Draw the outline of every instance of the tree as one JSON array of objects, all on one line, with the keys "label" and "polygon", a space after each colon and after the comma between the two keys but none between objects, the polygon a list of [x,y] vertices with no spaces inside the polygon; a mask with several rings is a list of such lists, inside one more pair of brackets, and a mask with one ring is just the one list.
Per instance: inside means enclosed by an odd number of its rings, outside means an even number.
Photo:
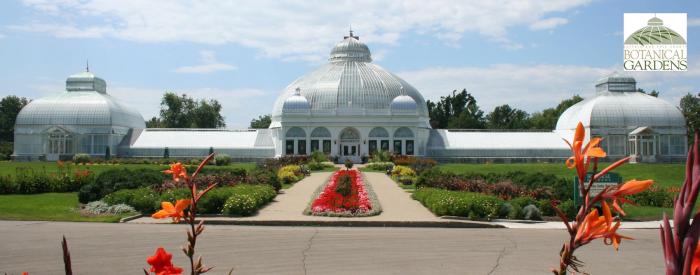
[{"label": "tree", "polygon": [[180,96],[171,92],[166,92],[163,97],[161,104],[160,117],[151,119],[147,124],[150,127],[179,128],[217,128],[225,126],[224,117],[220,114],[222,107],[218,101],[213,99],[207,100],[196,100],[184,94]]},{"label": "tree", "polygon": [[265,115],[260,115],[257,119],[255,118],[251,120],[249,128],[254,129],[264,129],[269,128],[269,127],[271,123],[271,116],[272,115],[269,114]]},{"label": "tree", "polygon": [[430,123],[433,128],[446,129],[466,128],[471,129],[483,129],[485,125],[483,117],[483,111],[480,110],[474,97],[464,89],[461,92],[453,91],[451,95],[441,97],[439,101],[435,102],[428,100],[427,105],[430,119]]},{"label": "tree", "polygon": [[700,131],[700,92],[697,96],[693,96],[693,95],[689,93],[680,99],[680,108],[685,118],[688,130],[689,138],[689,142],[692,141],[693,135],[695,132]]},{"label": "tree", "polygon": [[199,128],[217,128],[225,126],[224,117],[220,114],[222,107],[218,101],[212,99],[210,100],[203,100],[199,101],[197,105],[191,112],[194,127]]},{"label": "tree", "polygon": [[495,107],[493,111],[486,116],[487,126],[490,129],[525,129],[529,128],[528,114],[525,111],[510,107],[510,106],[507,104]]},{"label": "tree", "polygon": [[146,121],[146,127],[149,128],[163,128],[163,124],[159,117],[152,117],[150,120]]},{"label": "tree", "polygon": [[4,97],[0,102],[0,141],[13,142],[14,140],[14,128],[17,116],[21,109],[29,103],[29,100],[23,97],[19,97],[12,95]]},{"label": "tree", "polygon": [[562,113],[567,109],[577,103],[583,100],[579,95],[574,95],[572,98],[563,100],[554,108],[548,108],[540,112],[536,112],[531,115],[530,120],[530,127],[533,129],[551,130],[555,129],[557,121]]}]

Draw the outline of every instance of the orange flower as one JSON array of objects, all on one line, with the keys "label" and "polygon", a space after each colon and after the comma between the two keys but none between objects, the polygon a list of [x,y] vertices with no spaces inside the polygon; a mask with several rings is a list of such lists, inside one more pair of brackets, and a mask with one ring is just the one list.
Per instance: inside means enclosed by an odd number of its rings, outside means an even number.
[{"label": "orange flower", "polygon": [[622,239],[633,239],[629,237],[617,234],[617,231],[621,223],[618,220],[613,226],[611,212],[607,202],[602,201],[603,216],[599,216],[598,212],[595,208],[587,215],[582,223],[578,228],[575,240],[579,245],[584,245],[595,239],[603,238],[606,245],[612,244],[617,251]]},{"label": "orange flower", "polygon": [[697,246],[695,251],[691,265],[691,275],[700,275],[700,246]]},{"label": "orange flower", "polygon": [[184,217],[184,209],[188,207],[190,203],[190,199],[177,200],[175,206],[169,202],[161,202],[162,209],[152,215],[152,218],[159,219],[167,218],[171,217],[174,223],[179,223],[180,219]]},{"label": "orange flower", "polygon": [[168,174],[172,174],[174,182],[175,181],[177,182],[181,179],[179,178],[186,179],[188,178],[187,172],[184,166],[180,162],[176,162],[178,163],[171,164],[169,170],[164,170],[163,173]]},{"label": "orange flower", "polygon": [[606,157],[606,153],[603,149],[599,147],[601,139],[596,137],[591,139],[589,143],[583,146],[583,142],[585,138],[585,130],[582,123],[579,122],[576,129],[572,143],[567,142],[572,150],[573,156],[566,160],[566,164],[568,168],[576,168],[579,179],[583,180],[588,170],[589,161],[591,157],[597,157],[599,158]]},{"label": "orange flower", "polygon": [[154,255],[147,258],[147,262],[151,267],[150,271],[154,272],[158,275],[170,275],[181,274],[183,270],[182,268],[173,265],[171,261],[172,257],[172,254],[166,252],[164,248],[160,247],[156,250]]},{"label": "orange flower", "polygon": [[624,216],[625,214],[621,207],[621,204],[627,203],[631,202],[623,196],[633,195],[642,192],[646,190],[653,184],[653,180],[646,180],[640,181],[633,179],[619,186],[615,189],[609,191],[602,197],[613,200],[613,206],[614,210]]}]

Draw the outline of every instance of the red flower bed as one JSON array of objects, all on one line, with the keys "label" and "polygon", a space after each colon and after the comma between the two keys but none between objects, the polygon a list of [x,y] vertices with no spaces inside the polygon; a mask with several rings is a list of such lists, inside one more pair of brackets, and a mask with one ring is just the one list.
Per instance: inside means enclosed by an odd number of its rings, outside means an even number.
[{"label": "red flower bed", "polygon": [[[372,204],[367,192],[365,185],[360,174],[357,170],[339,170],[330,177],[329,182],[324,189],[312,203],[310,207],[312,214],[333,213],[341,213],[345,212],[356,213],[364,213],[372,210]],[[349,195],[344,197],[336,191],[339,178],[346,175],[351,178],[351,190]]]}]

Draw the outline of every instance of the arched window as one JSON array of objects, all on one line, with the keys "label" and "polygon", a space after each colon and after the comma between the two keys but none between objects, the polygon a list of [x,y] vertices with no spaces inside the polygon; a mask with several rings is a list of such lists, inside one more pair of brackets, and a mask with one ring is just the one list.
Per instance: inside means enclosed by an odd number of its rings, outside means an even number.
[{"label": "arched window", "polygon": [[311,152],[317,151],[321,151],[325,154],[331,154],[331,133],[327,128],[323,127],[319,127],[314,129],[311,133]]},{"label": "arched window", "polygon": [[381,127],[375,127],[369,132],[368,139],[368,147],[370,155],[371,155],[379,151],[390,151],[389,144],[389,134],[387,130]]},{"label": "arched window", "polygon": [[388,131],[383,128],[379,127],[375,127],[369,132],[369,136],[370,138],[375,137],[381,137],[381,138],[385,137],[389,137]]},{"label": "arched window", "polygon": [[414,137],[413,133],[409,128],[405,127],[400,127],[402,128],[399,128],[395,131],[394,136],[396,138],[412,138]]},{"label": "arched window", "polygon": [[292,127],[287,131],[286,136],[288,138],[305,138],[306,136],[306,134],[304,130],[298,127]]},{"label": "arched window", "polygon": [[405,127],[400,127],[394,132],[394,136],[393,149],[394,154],[405,155],[415,155],[415,147],[414,134],[409,128]]},{"label": "arched window", "polygon": [[360,139],[360,135],[358,131],[352,128],[346,128],[341,132],[340,137],[340,139],[343,140],[358,140]]},{"label": "arched window", "polygon": [[306,137],[306,132],[302,128],[298,127],[293,127],[286,131],[286,136],[285,145],[285,155],[306,155],[307,151],[306,144],[307,144]]},{"label": "arched window", "polygon": [[323,127],[317,127],[319,128],[315,128],[311,133],[311,136],[312,138],[317,137],[330,138],[331,136],[330,132],[327,128]]}]

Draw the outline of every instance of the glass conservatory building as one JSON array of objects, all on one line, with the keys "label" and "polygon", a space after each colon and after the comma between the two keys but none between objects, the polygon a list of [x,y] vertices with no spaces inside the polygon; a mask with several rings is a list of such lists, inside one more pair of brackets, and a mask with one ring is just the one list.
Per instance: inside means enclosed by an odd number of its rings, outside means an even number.
[{"label": "glass conservatory building", "polygon": [[165,155],[178,158],[203,157],[211,151],[228,154],[238,161],[250,161],[289,155],[308,155],[315,151],[321,151],[342,161],[349,159],[355,162],[380,150],[400,155],[427,156],[443,162],[516,162],[561,161],[570,156],[570,150],[562,139],[570,139],[578,122],[582,121],[589,135],[604,137],[602,145],[612,160],[632,155],[634,161],[643,162],[681,161],[686,151],[686,125],[680,110],[666,101],[638,92],[634,78],[616,75],[601,79],[596,85],[596,95],[572,106],[562,114],[553,132],[497,132],[481,130],[455,130],[431,129],[426,102],[419,91],[404,80],[372,62],[371,50],[351,33],[331,49],[328,63],[294,81],[283,90],[272,107],[272,122],[269,129],[245,130],[215,129],[146,129],[142,116],[107,94],[105,81],[86,71],[67,78],[65,92],[33,101],[20,112],[15,129],[15,145],[13,157],[19,160],[68,158],[79,152],[102,157],[107,151],[120,157],[136,157],[159,158]]}]

